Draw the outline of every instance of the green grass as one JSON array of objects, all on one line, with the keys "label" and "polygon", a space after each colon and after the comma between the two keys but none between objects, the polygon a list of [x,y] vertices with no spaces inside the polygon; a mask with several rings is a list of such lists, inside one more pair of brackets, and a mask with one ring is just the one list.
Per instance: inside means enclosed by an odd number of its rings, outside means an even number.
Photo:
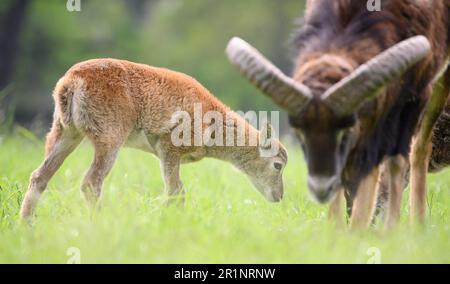
[{"label": "green grass", "polygon": [[431,177],[429,184],[429,207],[427,227],[412,229],[407,224],[407,199],[405,197],[400,227],[389,233],[385,233],[378,227],[365,232],[352,232],[336,229],[326,220],[327,208],[312,202],[305,187],[305,167],[300,153],[295,146],[289,147],[290,160],[285,172],[285,198],[280,204],[271,204],[265,201],[241,173],[236,172],[231,165],[210,159],[182,167],[182,178],[187,192],[185,208],[175,206],[165,207],[159,197],[163,186],[157,159],[145,153],[129,149],[122,150],[112,172],[105,181],[102,211],[94,216],[90,216],[79,189],[82,178],[91,161],[92,148],[85,142],[68,159],[52,180],[42,198],[32,227],[22,225],[18,220],[19,206],[28,182],[29,174],[40,164],[43,154],[43,142],[20,133],[12,137],[0,137],[0,263],[65,263],[71,260],[73,250],[79,251],[81,263],[317,263],[366,263],[372,257],[370,247],[379,250],[381,263],[450,263],[450,175],[448,171]]}]

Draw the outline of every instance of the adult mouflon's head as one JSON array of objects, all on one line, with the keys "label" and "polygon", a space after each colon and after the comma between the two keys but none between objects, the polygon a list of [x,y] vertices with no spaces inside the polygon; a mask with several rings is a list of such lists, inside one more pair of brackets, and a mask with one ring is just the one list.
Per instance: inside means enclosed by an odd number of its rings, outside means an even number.
[{"label": "adult mouflon's head", "polygon": [[308,186],[313,196],[320,202],[328,202],[333,196],[341,182],[341,175],[349,154],[364,129],[359,126],[359,119],[358,115],[364,103],[377,97],[387,85],[398,79],[419,61],[426,57],[430,51],[430,44],[424,36],[416,36],[398,43],[370,60],[366,63],[358,67],[348,60],[343,60],[337,56],[322,54],[307,60],[304,65],[297,69],[294,78],[289,77],[284,74],[254,48],[240,38],[233,38],[229,43],[226,50],[229,60],[238,67],[243,75],[278,105],[288,112],[291,124],[301,144],[308,167]]}]

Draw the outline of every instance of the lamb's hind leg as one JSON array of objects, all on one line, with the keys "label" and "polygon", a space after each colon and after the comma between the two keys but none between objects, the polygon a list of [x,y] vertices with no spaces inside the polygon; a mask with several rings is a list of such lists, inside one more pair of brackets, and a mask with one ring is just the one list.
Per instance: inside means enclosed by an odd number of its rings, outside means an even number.
[{"label": "lamb's hind leg", "polygon": [[30,183],[21,206],[20,215],[22,219],[28,219],[32,214],[40,196],[45,189],[49,181],[62,164],[66,157],[78,146],[82,139],[82,136],[74,130],[70,128],[64,129],[60,123],[56,120],[47,136],[46,145],[46,153],[44,162],[32,174],[30,178]]},{"label": "lamb's hind leg", "polygon": [[85,176],[81,188],[81,190],[89,206],[93,209],[98,207],[101,195],[103,182],[105,178],[112,168],[116,158],[121,145],[121,143],[117,143],[113,144],[105,143],[94,142],[94,159],[89,170],[88,171]]}]

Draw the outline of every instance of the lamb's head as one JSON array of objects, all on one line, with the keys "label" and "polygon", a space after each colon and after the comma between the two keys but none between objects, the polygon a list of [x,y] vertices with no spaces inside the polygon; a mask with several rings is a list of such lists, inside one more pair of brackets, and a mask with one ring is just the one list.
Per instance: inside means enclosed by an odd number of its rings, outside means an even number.
[{"label": "lamb's head", "polygon": [[359,116],[363,105],[368,101],[377,97],[387,85],[398,79],[413,66],[428,55],[431,47],[427,39],[422,36],[417,36],[399,43],[390,48],[359,67],[344,61],[339,63],[340,57],[329,57],[321,55],[307,62],[302,66],[297,67],[294,78],[289,77],[284,74],[254,48],[244,41],[237,38],[232,39],[227,48],[226,52],[231,62],[238,66],[243,75],[281,107],[287,111],[296,135],[301,143],[308,168],[308,186],[314,198],[320,202],[327,202],[332,199],[341,183],[342,172],[347,166],[348,157],[364,129]]},{"label": "lamb's head", "polygon": [[256,188],[269,202],[278,202],[282,199],[284,191],[282,175],[288,159],[287,152],[285,148],[277,138],[270,137],[270,131],[265,128],[260,132],[259,139],[258,151],[250,150],[247,157],[241,157],[241,161],[242,161],[238,167],[245,173]]}]

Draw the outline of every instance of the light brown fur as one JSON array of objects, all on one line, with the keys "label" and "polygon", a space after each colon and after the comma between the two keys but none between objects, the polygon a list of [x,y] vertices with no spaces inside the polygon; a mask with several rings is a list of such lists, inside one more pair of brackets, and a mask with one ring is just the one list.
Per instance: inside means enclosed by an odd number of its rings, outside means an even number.
[{"label": "light brown fur", "polygon": [[[55,108],[53,125],[47,137],[45,161],[31,176],[29,188],[22,203],[21,218],[28,218],[33,212],[40,194],[44,191],[48,182],[69,154],[74,150],[85,136],[91,141],[95,149],[94,160],[83,181],[81,188],[89,204],[95,207],[100,199],[103,180],[112,168],[119,149],[124,145],[140,149],[154,154],[160,159],[167,195],[182,194],[183,188],[179,175],[179,163],[197,161],[205,157],[211,157],[229,161],[249,176],[255,186],[271,201],[279,201],[283,196],[282,170],[273,169],[274,163],[287,164],[287,154],[285,149],[277,139],[271,139],[280,148],[277,156],[269,158],[261,157],[259,146],[234,146],[230,147],[210,146],[174,146],[171,140],[171,132],[175,125],[172,119],[172,114],[177,111],[186,111],[194,118],[194,104],[201,103],[204,114],[208,111],[216,111],[224,115],[231,111],[194,79],[184,74],[161,68],[114,59],[95,59],[76,64],[59,80],[53,93]],[[261,135],[258,131],[236,114],[232,113],[233,122],[232,127],[244,122],[246,131],[246,141],[251,134]],[[231,121],[226,121],[228,128]]]},{"label": "light brown fur", "polygon": [[378,189],[377,185],[379,177],[379,168],[377,167],[367,176],[361,182],[358,187],[358,191],[353,204],[352,213],[350,220],[350,227],[353,229],[363,228],[367,228],[370,224],[375,208]]}]

